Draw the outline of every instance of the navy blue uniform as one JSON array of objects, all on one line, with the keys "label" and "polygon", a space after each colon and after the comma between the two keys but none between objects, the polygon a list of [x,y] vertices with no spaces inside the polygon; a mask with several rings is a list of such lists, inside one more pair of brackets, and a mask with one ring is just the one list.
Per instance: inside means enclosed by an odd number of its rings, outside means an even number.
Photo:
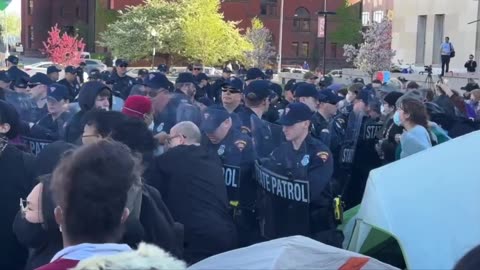
[{"label": "navy blue uniform", "polygon": [[[169,133],[171,128],[178,122],[177,115],[178,110],[181,104],[188,104],[193,106],[190,101],[189,97],[182,92],[177,90],[174,95],[168,103],[164,110],[160,113],[156,114],[154,118],[154,130],[153,130],[155,134],[162,132]],[[200,112],[198,112],[198,117],[200,117]],[[197,121],[192,121],[198,125]],[[191,119],[182,119],[185,120],[193,120]]]},{"label": "navy blue uniform", "polygon": [[222,85],[227,82],[228,82],[228,80],[222,77],[222,78],[217,79],[211,87],[209,97],[217,103],[221,103],[221,95]]},{"label": "navy blue uniform", "polygon": [[247,107],[244,107],[243,111],[242,111],[238,114],[242,123],[241,128],[241,132],[250,136],[252,131],[251,117],[252,115],[256,115],[254,111]]},{"label": "navy blue uniform", "polygon": [[76,79],[73,83],[71,83],[64,78],[64,79],[61,80],[57,82],[67,87],[69,92],[69,101],[72,102],[73,102],[78,95],[80,90],[80,85]]},{"label": "navy blue uniform", "polygon": [[30,77],[27,73],[20,69],[16,66],[12,66],[8,69],[7,74],[8,72],[8,77],[12,80],[10,86],[11,89],[15,89],[13,88],[14,86],[16,81],[22,78],[30,78]]},{"label": "navy blue uniform", "polygon": [[311,126],[311,135],[315,138],[323,142],[326,146],[330,147],[330,122],[325,119],[320,113],[316,112],[312,117]]},{"label": "navy blue uniform", "polygon": [[66,112],[61,114],[58,118],[54,120],[50,114],[46,115],[41,119],[31,128],[30,135],[33,138],[53,141],[62,140],[65,136],[65,130],[67,123],[71,115]]},{"label": "navy blue uniform", "polygon": [[[275,238],[300,234],[310,237],[327,244],[339,247],[343,241],[341,233],[336,231],[336,225],[334,220],[333,207],[333,197],[331,189],[331,183],[333,171],[333,160],[330,150],[321,142],[308,135],[298,150],[294,150],[292,142],[285,142],[273,151],[268,162],[271,169],[276,173],[287,177],[293,185],[292,197],[287,205],[283,204],[286,208],[279,207],[273,210],[278,212],[272,215],[278,220],[275,221],[276,227]],[[285,198],[290,194],[290,183],[284,183],[280,186],[277,182],[277,188],[272,188],[272,192]]]},{"label": "navy blue uniform", "polygon": [[223,170],[230,206],[232,210],[235,223],[236,223],[240,246],[246,246],[255,242],[258,240],[258,223],[256,223],[255,211],[256,189],[257,186],[254,180],[254,153],[250,137],[242,133],[238,130],[232,127],[225,138],[219,144],[212,144],[208,138],[206,144],[209,151],[218,156],[222,162]]},{"label": "navy blue uniform", "polygon": [[112,88],[113,93],[123,99],[127,99],[130,93],[131,88],[135,83],[135,79],[131,77],[126,75],[122,77],[121,77],[116,74],[111,77],[113,77],[115,81]]}]

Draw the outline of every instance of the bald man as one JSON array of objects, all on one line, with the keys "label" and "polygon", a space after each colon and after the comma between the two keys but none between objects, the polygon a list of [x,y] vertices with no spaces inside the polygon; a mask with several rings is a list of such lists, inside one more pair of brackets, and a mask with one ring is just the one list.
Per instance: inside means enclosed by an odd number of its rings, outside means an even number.
[{"label": "bald man", "polygon": [[168,151],[155,160],[155,172],[150,184],[160,191],[167,206],[171,211],[173,219],[185,225],[185,254],[184,258],[189,265],[213,255],[233,249],[237,247],[235,226],[227,207],[227,193],[220,159],[216,156],[208,153],[205,147],[200,146],[201,136],[199,128],[192,122],[180,122],[171,128],[169,137],[167,139]]}]

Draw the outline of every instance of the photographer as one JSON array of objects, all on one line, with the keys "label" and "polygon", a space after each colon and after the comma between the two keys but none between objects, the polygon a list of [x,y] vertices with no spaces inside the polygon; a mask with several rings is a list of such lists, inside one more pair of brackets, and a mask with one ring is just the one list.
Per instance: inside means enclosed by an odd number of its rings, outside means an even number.
[{"label": "photographer", "polygon": [[464,67],[468,70],[466,71],[470,73],[475,73],[476,71],[477,64],[475,60],[474,61],[474,56],[472,54],[469,56],[469,60],[465,63]]}]

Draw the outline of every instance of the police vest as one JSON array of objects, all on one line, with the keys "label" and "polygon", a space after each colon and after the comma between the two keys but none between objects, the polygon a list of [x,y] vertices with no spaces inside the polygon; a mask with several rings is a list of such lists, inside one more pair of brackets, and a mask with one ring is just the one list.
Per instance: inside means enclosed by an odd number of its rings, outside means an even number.
[{"label": "police vest", "polygon": [[308,236],[311,232],[309,207],[310,199],[310,186],[308,181],[296,179],[275,173],[256,161],[255,168],[256,179],[262,191],[257,206],[259,210],[261,233],[264,238],[271,239],[295,235],[303,235]]}]

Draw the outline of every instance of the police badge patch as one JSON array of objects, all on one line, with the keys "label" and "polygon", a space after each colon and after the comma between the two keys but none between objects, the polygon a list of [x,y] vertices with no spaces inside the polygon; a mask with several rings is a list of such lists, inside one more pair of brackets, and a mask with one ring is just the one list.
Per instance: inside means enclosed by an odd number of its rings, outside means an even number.
[{"label": "police badge patch", "polygon": [[323,162],[326,162],[327,161],[329,157],[329,153],[327,152],[321,151],[323,152],[320,152],[316,154],[318,158],[319,157]]},{"label": "police badge patch", "polygon": [[238,140],[234,142],[234,143],[239,150],[240,151],[242,152],[246,146],[247,145],[246,141],[242,140]]},{"label": "police badge patch", "polygon": [[221,156],[225,153],[225,145],[222,145],[218,148],[217,153],[220,157]]},{"label": "police badge patch", "polygon": [[305,155],[301,161],[302,166],[304,166],[304,167],[308,165],[309,163],[310,156],[309,155]]}]

